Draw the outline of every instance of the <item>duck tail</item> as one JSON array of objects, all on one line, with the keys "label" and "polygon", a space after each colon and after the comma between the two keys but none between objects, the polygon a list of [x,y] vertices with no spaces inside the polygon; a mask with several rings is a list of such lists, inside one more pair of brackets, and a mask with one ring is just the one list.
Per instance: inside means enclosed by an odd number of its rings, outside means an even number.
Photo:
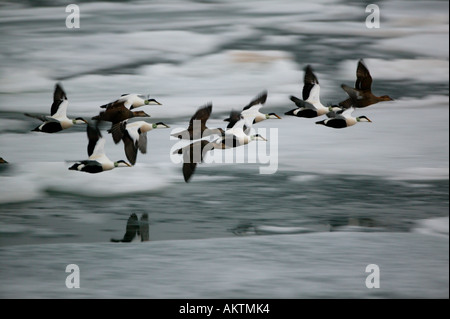
[{"label": "duck tail", "polygon": [[286,115],[295,116],[294,111],[297,109],[293,109],[289,111],[284,113]]},{"label": "duck tail", "polygon": [[322,120],[317,122],[314,124],[325,125],[325,120]]}]

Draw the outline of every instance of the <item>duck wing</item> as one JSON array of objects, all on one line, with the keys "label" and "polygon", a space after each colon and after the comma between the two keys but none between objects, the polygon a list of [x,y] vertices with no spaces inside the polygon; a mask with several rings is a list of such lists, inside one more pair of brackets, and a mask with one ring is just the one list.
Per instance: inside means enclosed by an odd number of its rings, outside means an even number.
[{"label": "duck wing", "polygon": [[356,71],[357,79],[355,83],[355,88],[359,90],[367,91],[371,91],[372,78],[368,69],[363,60],[362,59],[358,62],[357,73]]}]

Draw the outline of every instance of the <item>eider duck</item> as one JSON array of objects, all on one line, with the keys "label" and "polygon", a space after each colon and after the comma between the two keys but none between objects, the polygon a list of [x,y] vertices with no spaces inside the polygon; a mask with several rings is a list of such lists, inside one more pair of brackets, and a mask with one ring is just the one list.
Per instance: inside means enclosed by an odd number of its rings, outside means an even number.
[{"label": "eider duck", "polygon": [[40,120],[45,123],[38,126],[31,131],[34,131],[48,133],[53,133],[58,132],[71,127],[75,124],[87,124],[87,121],[80,117],[73,119],[69,119],[66,114],[68,105],[68,100],[66,94],[63,89],[61,83],[56,83],[53,96],[53,103],[51,107],[51,111],[50,116],[40,115],[32,115],[26,112],[25,115],[31,117],[36,118]]},{"label": "eider duck", "polygon": [[98,128],[98,123],[94,128],[90,125],[87,126],[87,134],[89,142],[88,144],[87,151],[89,157],[88,160],[81,161],[74,164],[68,170],[74,170],[81,171],[89,173],[99,173],[104,171],[111,170],[117,167],[131,167],[130,164],[123,160],[116,161],[112,161],[106,156],[104,152],[105,138],[103,138]]},{"label": "eider duck", "polygon": [[114,101],[101,106],[99,107],[102,108],[107,108],[116,104],[124,104],[124,106],[130,110],[146,105],[163,105],[160,103],[153,98],[145,97],[144,95],[138,94],[122,94],[118,99]]},{"label": "eider duck", "polygon": [[[268,92],[265,90],[260,93],[247,105],[242,110],[241,114],[244,118],[248,120],[249,118],[253,119],[251,124],[255,124],[262,121],[269,119],[282,119],[278,115],[274,113],[270,113],[266,114],[259,111],[261,107],[266,103]],[[223,121],[230,121],[230,118],[228,118]]]},{"label": "eider duck", "polygon": [[[266,141],[266,139],[259,134],[249,135],[244,132],[244,128],[246,121],[241,114],[241,112],[233,110],[230,115],[230,122],[227,127],[226,131],[221,130],[222,132],[221,137],[213,141],[205,140],[205,139],[194,142],[184,147],[174,151],[173,154],[183,154],[183,175],[185,182],[189,182],[198,164],[203,162],[204,158],[209,151],[216,149],[228,149],[244,145],[256,140],[261,140]],[[254,122],[252,118],[250,122]]]},{"label": "eider duck", "polygon": [[113,125],[111,132],[113,136],[113,139],[116,144],[122,140],[124,144],[124,148],[127,158],[133,166],[136,162],[137,154],[138,150],[144,155],[147,151],[147,132],[153,129],[168,128],[170,127],[162,122],[154,123],[154,124],[143,121],[139,121],[130,123],[126,120],[124,121]]},{"label": "eider duck", "polygon": [[241,112],[232,110],[229,117],[230,121],[225,132],[221,135],[222,136],[213,142],[217,145],[220,145],[220,147],[216,146],[216,148],[220,148],[224,149],[228,148],[232,148],[248,144],[252,141],[267,141],[265,138],[258,134],[251,135],[250,132],[251,127],[249,123],[253,123],[253,119],[249,116],[247,119],[243,117]]},{"label": "eider duck", "polygon": [[289,111],[284,114],[287,115],[308,118],[313,118],[324,115],[331,111],[336,109],[332,106],[325,107],[320,101],[320,87],[319,82],[310,65],[307,65],[305,69],[304,82],[302,93],[303,100],[298,98],[294,96],[290,96],[290,100],[296,104],[297,108]]},{"label": "eider duck", "polygon": [[350,108],[346,109],[341,112],[338,112],[335,117],[329,118],[315,123],[318,124],[323,125],[337,129],[349,127],[354,125],[359,122],[372,122],[370,119],[365,116],[354,117],[350,115],[354,110],[353,106]]},{"label": "eider duck", "polygon": [[367,67],[364,63],[363,59],[360,59],[358,63],[356,75],[357,79],[355,83],[355,88],[352,88],[344,84],[341,85],[342,89],[351,97],[346,100],[339,103],[339,105],[345,108],[353,107],[356,108],[362,108],[383,101],[392,101],[393,99],[387,95],[380,96],[376,96],[372,93],[371,88],[372,82],[372,78],[369,71]]},{"label": "eider duck", "polygon": [[111,105],[107,107],[105,111],[101,111],[98,116],[92,117],[92,120],[105,121],[112,122],[112,124],[118,123],[131,118],[138,117],[151,117],[143,111],[132,111],[125,106],[125,102],[121,102],[117,103]]}]

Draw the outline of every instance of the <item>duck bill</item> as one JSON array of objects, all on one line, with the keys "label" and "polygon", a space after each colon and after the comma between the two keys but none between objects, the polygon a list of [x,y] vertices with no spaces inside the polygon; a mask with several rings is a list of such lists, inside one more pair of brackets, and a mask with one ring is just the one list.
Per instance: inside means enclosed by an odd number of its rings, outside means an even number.
[{"label": "duck bill", "polygon": [[159,102],[154,99],[150,99],[152,100],[148,100],[144,103],[147,105],[161,105],[163,104]]}]

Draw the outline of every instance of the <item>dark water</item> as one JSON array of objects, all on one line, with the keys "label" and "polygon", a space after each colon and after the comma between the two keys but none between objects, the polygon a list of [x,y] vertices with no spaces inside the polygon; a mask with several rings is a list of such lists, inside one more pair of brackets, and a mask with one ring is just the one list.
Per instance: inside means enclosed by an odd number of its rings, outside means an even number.
[{"label": "dark water", "polygon": [[141,214],[148,213],[150,218],[150,240],[215,238],[246,234],[251,226],[303,227],[305,232],[326,231],[352,231],[351,225],[356,231],[407,232],[414,228],[417,220],[448,216],[448,180],[395,181],[370,176],[315,175],[295,172],[285,172],[264,176],[257,175],[251,168],[228,170],[226,179],[216,179],[215,175],[224,173],[214,168],[206,167],[197,173],[201,181],[197,181],[195,187],[187,187],[182,183],[148,194],[144,193],[108,198],[95,198],[84,196],[75,196],[50,190],[37,201],[9,204],[2,204],[2,222],[28,226],[11,234],[6,231],[1,234],[1,244],[79,242],[106,242],[112,237],[121,236],[124,231],[127,218],[132,213]]}]

